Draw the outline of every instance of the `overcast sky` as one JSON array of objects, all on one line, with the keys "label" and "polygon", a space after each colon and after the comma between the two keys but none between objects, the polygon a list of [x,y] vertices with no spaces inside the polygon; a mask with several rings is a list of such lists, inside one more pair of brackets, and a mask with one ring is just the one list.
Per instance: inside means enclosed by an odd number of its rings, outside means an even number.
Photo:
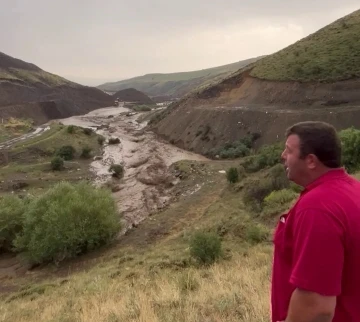
[{"label": "overcast sky", "polygon": [[359,0],[183,0],[179,1],[167,0],[1,0],[0,19],[0,51],[12,56],[35,64],[45,70],[86,85],[98,85],[106,81],[113,81],[154,72],[162,73],[194,70],[227,64],[252,57],[273,53],[283,48],[339,18],[360,8]]}]

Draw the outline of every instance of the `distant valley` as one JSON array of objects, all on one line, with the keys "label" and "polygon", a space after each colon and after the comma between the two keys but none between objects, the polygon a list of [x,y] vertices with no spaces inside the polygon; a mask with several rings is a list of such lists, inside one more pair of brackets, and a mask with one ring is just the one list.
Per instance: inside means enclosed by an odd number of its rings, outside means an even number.
[{"label": "distant valley", "polygon": [[184,96],[195,90],[217,82],[242,68],[258,60],[264,56],[253,58],[217,67],[195,71],[174,73],[162,74],[159,73],[149,74],[124,80],[117,82],[106,83],[98,86],[98,88],[107,92],[113,93],[120,90],[130,88],[134,88],[145,93],[155,100],[158,98],[161,101],[169,99],[179,98]]}]

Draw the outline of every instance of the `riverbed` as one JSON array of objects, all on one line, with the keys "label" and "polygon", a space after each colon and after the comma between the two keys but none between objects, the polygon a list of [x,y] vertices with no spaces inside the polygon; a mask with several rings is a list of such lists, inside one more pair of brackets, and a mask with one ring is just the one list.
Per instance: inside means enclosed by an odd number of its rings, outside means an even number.
[{"label": "riverbed", "polygon": [[[136,113],[124,107],[111,107],[95,110],[85,115],[57,120],[66,125],[73,125],[92,128],[98,133],[104,136],[107,140],[112,137],[120,139],[120,145],[104,145],[103,154],[95,159],[90,166],[95,175],[95,185],[108,185],[114,190],[113,194],[118,206],[123,224],[123,233],[138,224],[153,213],[162,209],[170,203],[172,189],[179,181],[168,168],[174,163],[181,160],[207,161],[203,156],[180,149],[158,138],[154,133],[145,130],[146,122],[137,122],[138,118],[145,113]],[[111,164],[121,164],[125,171],[124,178],[120,180],[112,178],[108,170]]]}]

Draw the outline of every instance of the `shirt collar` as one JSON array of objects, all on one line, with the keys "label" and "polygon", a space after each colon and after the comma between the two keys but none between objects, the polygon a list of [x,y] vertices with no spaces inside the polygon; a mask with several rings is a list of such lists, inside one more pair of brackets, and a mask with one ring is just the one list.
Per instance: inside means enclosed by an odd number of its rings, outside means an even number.
[{"label": "shirt collar", "polygon": [[347,175],[347,173],[345,169],[343,168],[335,168],[337,169],[332,169],[328,171],[324,174],[319,177],[314,181],[306,186],[303,191],[302,193],[308,192],[321,184],[329,180],[337,179],[346,177]]}]

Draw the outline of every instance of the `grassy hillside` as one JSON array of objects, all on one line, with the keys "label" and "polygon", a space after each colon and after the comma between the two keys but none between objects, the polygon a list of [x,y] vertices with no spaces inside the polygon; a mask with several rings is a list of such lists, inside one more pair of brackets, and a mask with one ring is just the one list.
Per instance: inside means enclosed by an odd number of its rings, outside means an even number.
[{"label": "grassy hillside", "polygon": [[305,82],[306,81],[332,81],[343,80],[360,77],[360,9],[349,15],[344,17],[325,27],[313,34],[282,50],[272,55],[268,56],[257,62],[251,73],[252,76],[267,80],[284,81],[292,80]]},{"label": "grassy hillside", "polygon": [[[0,154],[0,193],[6,193],[13,190],[22,193],[22,188],[18,189],[13,187],[23,186],[29,191],[36,193],[40,190],[47,187],[60,180],[76,181],[90,177],[89,165],[93,156],[100,154],[101,146],[98,141],[99,136],[92,131],[85,132],[84,129],[77,127],[72,127],[71,131],[65,126],[53,122],[49,130],[40,135],[21,141],[15,143]],[[51,162],[61,148],[71,144],[75,151],[73,158],[65,161],[64,169],[61,171],[52,171],[51,166]],[[2,129],[2,137],[13,136],[13,127],[7,126]],[[86,157],[81,156],[85,148],[89,148],[90,152]],[[15,124],[14,122],[9,125]]]},{"label": "grassy hillside", "polygon": [[186,94],[193,90],[197,87],[207,85],[215,81],[225,77],[231,73],[259,59],[260,58],[254,58],[222,66],[195,71],[164,74],[150,74],[116,82],[108,83],[98,86],[100,89],[112,92],[128,88],[134,88],[143,92],[151,96],[156,96],[169,95],[176,97]]},{"label": "grassy hillside", "polygon": [[[0,298],[1,321],[100,321],[165,322],[169,321],[190,322],[206,321],[233,322],[269,322],[270,306],[269,294],[272,257],[272,234],[279,214],[289,208],[299,195],[299,187],[288,182],[283,165],[278,163],[280,154],[273,158],[274,147],[269,147],[249,157],[230,161],[223,160],[202,162],[181,161],[174,164],[172,169],[181,175],[176,202],[162,212],[154,214],[111,246],[69,262],[64,262],[59,266],[40,267],[21,277],[1,279]],[[199,234],[211,236],[211,242],[197,245],[210,254],[208,246],[220,240],[221,251],[214,262],[206,265],[193,255],[194,236]],[[360,162],[353,144],[360,136],[360,131],[350,129],[340,134],[345,147],[345,164],[356,162],[356,170],[360,169]],[[221,170],[228,170],[235,167],[239,175],[237,182],[230,184]]]},{"label": "grassy hillside", "polygon": [[18,81],[29,84],[34,84],[38,83],[49,86],[69,85],[73,83],[61,77],[47,72],[34,65],[12,57],[0,52],[0,81]]}]

